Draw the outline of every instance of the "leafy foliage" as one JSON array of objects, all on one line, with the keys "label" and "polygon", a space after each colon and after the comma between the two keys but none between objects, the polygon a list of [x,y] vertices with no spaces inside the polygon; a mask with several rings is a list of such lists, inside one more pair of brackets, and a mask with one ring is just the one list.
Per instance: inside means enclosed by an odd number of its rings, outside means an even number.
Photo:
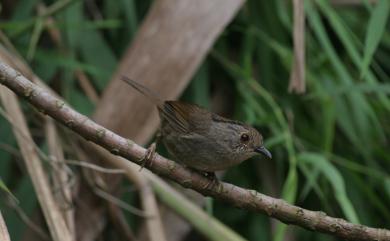
[{"label": "leafy foliage", "polygon": [[[333,6],[326,0],[305,1],[307,28],[305,33],[307,58],[306,69],[307,94],[301,95],[290,94],[287,89],[293,56],[291,2],[282,0],[270,1],[248,0],[236,18],[226,29],[201,67],[183,96],[185,100],[209,107],[214,107],[213,98],[221,88],[231,89],[233,100],[229,100],[230,96],[221,96],[227,102],[232,101],[235,110],[229,114],[235,118],[254,125],[262,131],[274,157],[273,161],[253,159],[227,172],[224,180],[276,196],[309,209],[324,211],[330,215],[345,218],[352,222],[378,227],[390,228],[390,151],[389,147],[390,135],[390,36],[388,18],[390,5],[387,0],[379,0],[376,5],[362,4],[357,7]],[[22,56],[28,60],[34,71],[78,110],[87,114],[93,113],[94,103],[84,92],[75,78],[75,72],[81,70],[88,75],[98,93],[103,91],[118,63],[150,6],[150,1],[121,0],[117,1],[90,1],[94,6],[81,1],[45,1],[46,5],[57,4],[51,10],[50,15],[55,17],[55,26],[60,32],[62,37],[58,43],[49,41],[48,33],[41,23],[45,19],[35,11],[40,1],[20,0],[11,11],[3,12],[0,26]],[[330,237],[297,228],[284,226],[264,216],[233,209],[228,205],[216,201],[213,208],[215,216],[249,240],[280,240],[289,235],[298,240],[336,240]],[[5,184],[20,201],[20,206],[29,216],[36,205],[36,198],[23,170],[9,150],[17,148],[8,122],[0,117],[0,188],[5,189]],[[12,240],[20,240],[25,225],[16,218],[16,213],[9,210],[3,214],[9,223]],[[128,214],[128,221],[133,224],[137,218]],[[1,202],[1,209],[9,209],[7,202]],[[34,115],[30,114],[31,121],[34,126]],[[128,202],[135,203],[135,198],[129,198]]]}]

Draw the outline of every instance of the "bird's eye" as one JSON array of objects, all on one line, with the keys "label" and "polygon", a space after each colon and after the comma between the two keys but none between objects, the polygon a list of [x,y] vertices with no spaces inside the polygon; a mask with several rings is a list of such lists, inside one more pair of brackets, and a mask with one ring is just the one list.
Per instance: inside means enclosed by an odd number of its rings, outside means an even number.
[{"label": "bird's eye", "polygon": [[247,134],[242,134],[240,138],[241,141],[244,142],[248,142],[249,140],[249,135]]}]

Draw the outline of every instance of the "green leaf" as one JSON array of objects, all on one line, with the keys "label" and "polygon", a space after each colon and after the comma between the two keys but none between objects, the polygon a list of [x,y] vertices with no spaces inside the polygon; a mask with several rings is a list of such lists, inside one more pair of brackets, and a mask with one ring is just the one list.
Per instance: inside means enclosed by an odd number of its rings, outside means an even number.
[{"label": "green leaf", "polygon": [[99,91],[102,91],[106,85],[107,82],[115,69],[117,65],[117,61],[115,56],[111,48],[108,44],[103,37],[101,33],[95,30],[90,29],[83,31],[82,35],[83,41],[79,41],[79,46],[80,53],[84,62],[88,64],[92,65],[100,69],[104,69],[106,73],[109,73],[109,75],[94,75],[94,81]]},{"label": "green leaf", "polygon": [[383,34],[385,32],[387,20],[389,15],[390,7],[390,0],[379,0],[370,18],[365,40],[364,53],[363,61],[362,63],[360,77],[363,78],[365,77],[368,71],[369,66],[372,61],[373,56],[379,44]]},{"label": "green leaf", "polygon": [[[362,155],[366,156],[370,155],[365,147],[369,146],[372,140],[380,138],[381,140],[385,139],[383,132],[381,130],[377,114],[367,100],[361,93],[351,92],[343,99],[339,98],[339,103],[343,103],[342,105],[336,104],[336,109],[337,113],[344,114],[342,119],[341,115],[337,115],[337,123],[341,126],[348,136],[351,142],[358,147]],[[312,5],[310,1],[306,1],[306,12],[314,33],[315,33],[321,46],[328,57],[333,70],[338,78],[338,80],[330,81],[331,87],[335,89],[340,88],[340,86],[348,86],[354,83],[353,78],[346,65],[342,62],[341,58],[332,43],[320,16],[316,9]],[[345,112],[338,112],[341,108]],[[354,121],[348,121],[348,119],[352,119]]]},{"label": "green leaf", "polygon": [[305,176],[306,178],[306,182],[304,187],[300,192],[300,199],[303,200],[305,199],[312,189],[315,189],[316,193],[318,191],[317,195],[318,194],[323,196],[323,194],[319,187],[317,183],[317,180],[319,176],[320,172],[318,169],[311,170],[309,171],[307,167],[304,165],[301,164],[303,163],[298,162],[300,169]]},{"label": "green leaf", "polygon": [[16,200],[16,203],[19,203],[18,199],[15,197],[5,184],[1,178],[0,176],[0,189],[2,190],[10,196],[10,197],[14,199],[15,202]]},{"label": "green leaf", "polygon": [[[329,1],[321,0],[316,0],[316,2],[319,7],[321,11],[327,18],[334,31],[338,36],[346,51],[358,71],[361,69],[363,58],[360,53],[361,49],[363,45],[360,40],[347,24],[345,23],[344,19],[340,17],[337,11],[331,7]],[[379,82],[377,78],[369,68],[365,80],[370,84],[375,85]],[[386,108],[390,111],[390,100],[382,93],[377,93],[381,101]]]},{"label": "green leaf", "polygon": [[126,32],[130,34],[132,36],[134,35],[137,29],[138,23],[137,18],[136,5],[136,1],[134,0],[123,0],[119,3],[122,4],[123,10],[125,14],[126,20],[127,31]]},{"label": "green leaf", "polygon": [[358,217],[352,203],[348,197],[347,193],[346,193],[344,180],[342,176],[338,170],[322,155],[317,153],[304,152],[298,155],[298,159],[306,164],[313,166],[317,169],[320,170],[325,177],[332,186],[335,194],[335,197],[339,204],[344,214],[348,220],[354,223],[359,223]]},{"label": "green leaf", "polygon": [[[107,70],[103,68],[99,68],[95,65],[77,60],[70,56],[65,56],[58,52],[46,51],[41,49],[36,51],[35,58],[39,63],[41,65],[52,68],[56,68],[60,67],[65,68],[70,71],[81,70],[88,74],[94,75],[99,76],[97,75],[103,76],[107,78],[111,74]],[[51,72],[51,70],[47,70],[47,72]]]},{"label": "green leaf", "polygon": [[11,19],[14,20],[22,20],[31,17],[35,6],[37,2],[37,0],[22,0],[15,2],[18,3],[14,5],[15,9],[13,10]]}]

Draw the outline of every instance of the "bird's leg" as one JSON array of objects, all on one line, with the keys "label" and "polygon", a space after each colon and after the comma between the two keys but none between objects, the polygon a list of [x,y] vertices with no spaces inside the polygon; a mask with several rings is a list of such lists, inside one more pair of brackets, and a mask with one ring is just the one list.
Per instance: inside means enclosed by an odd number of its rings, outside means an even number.
[{"label": "bird's leg", "polygon": [[208,177],[210,180],[217,179],[215,172],[203,172],[204,176]]},{"label": "bird's leg", "polygon": [[145,155],[145,156],[140,159],[139,162],[142,162],[141,166],[139,171],[140,171],[147,165],[150,167],[152,164],[153,159],[156,152],[156,146],[159,142],[160,143],[162,137],[161,133],[161,129],[158,129],[158,130],[155,137],[155,141],[149,146]]},{"label": "bird's leg", "polygon": [[219,182],[219,181],[216,175],[215,176],[215,172],[202,172],[203,175],[209,179],[209,181],[204,187],[204,189],[207,189],[213,186],[218,184]]},{"label": "bird's leg", "polygon": [[141,165],[139,172],[140,171],[146,166],[150,166],[149,167],[152,165],[154,156],[156,152],[156,144],[154,141],[147,149],[146,154],[138,161],[141,162],[142,162]]}]

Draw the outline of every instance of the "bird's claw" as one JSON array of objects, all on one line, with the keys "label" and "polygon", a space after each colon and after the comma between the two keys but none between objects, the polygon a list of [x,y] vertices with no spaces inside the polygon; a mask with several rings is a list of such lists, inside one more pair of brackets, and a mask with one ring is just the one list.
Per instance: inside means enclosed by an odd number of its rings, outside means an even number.
[{"label": "bird's claw", "polygon": [[151,166],[152,166],[154,156],[156,152],[156,143],[152,143],[148,148],[146,153],[145,156],[140,159],[139,162],[142,162],[140,166],[140,170],[138,171],[141,171],[146,165],[150,167]]},{"label": "bird's claw", "polygon": [[208,189],[216,185],[218,185],[219,181],[217,177],[214,172],[204,172],[203,175],[205,175],[209,180],[209,182],[202,188],[207,189]]}]

